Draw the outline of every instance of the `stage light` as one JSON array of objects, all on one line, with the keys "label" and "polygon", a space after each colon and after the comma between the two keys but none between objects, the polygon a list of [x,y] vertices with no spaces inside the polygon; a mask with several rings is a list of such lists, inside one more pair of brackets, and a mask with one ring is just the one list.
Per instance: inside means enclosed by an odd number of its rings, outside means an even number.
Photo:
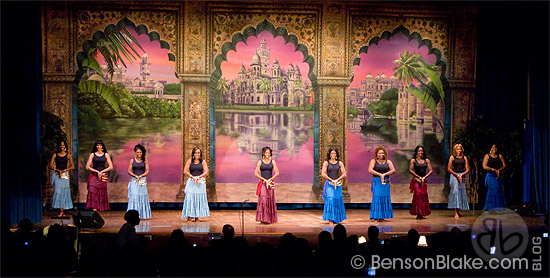
[{"label": "stage light", "polygon": [[491,246],[490,249],[490,254],[493,255],[494,255],[496,251],[496,247],[495,246]]},{"label": "stage light", "polygon": [[359,244],[364,243],[367,241],[365,237],[364,236],[360,236],[358,239],[358,242]]},{"label": "stage light", "polygon": [[426,247],[428,246],[426,238],[424,235],[421,235],[418,242],[418,246]]},{"label": "stage light", "polygon": [[546,238],[548,238],[548,234],[546,231],[544,234],[543,232],[543,237]]}]

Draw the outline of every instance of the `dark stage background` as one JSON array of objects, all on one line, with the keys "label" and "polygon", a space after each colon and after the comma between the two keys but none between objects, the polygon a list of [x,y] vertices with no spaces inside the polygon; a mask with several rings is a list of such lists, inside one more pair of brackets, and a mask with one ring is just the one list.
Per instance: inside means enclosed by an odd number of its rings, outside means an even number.
[{"label": "dark stage background", "polygon": [[[548,44],[549,32],[548,2],[484,2],[479,4],[479,16],[475,115],[480,115],[496,129],[517,131],[524,135],[526,150],[525,184],[529,185],[523,194],[521,184],[516,188],[516,198],[536,201],[539,211],[548,212],[548,166],[549,48]],[[13,224],[26,217],[36,223],[42,221],[42,208],[40,178],[40,113],[42,108],[41,57],[41,8],[39,2],[11,2],[1,1],[1,46],[2,71],[1,86],[1,161],[2,217],[8,217]],[[530,117],[528,117],[527,77],[529,72],[530,92]],[[527,117],[528,132],[524,133],[524,121]]]}]

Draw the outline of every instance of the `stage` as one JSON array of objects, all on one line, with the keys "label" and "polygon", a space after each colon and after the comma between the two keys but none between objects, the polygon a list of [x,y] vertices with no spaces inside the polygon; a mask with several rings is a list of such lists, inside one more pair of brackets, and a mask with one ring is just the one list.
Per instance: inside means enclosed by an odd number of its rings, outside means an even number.
[{"label": "stage", "polygon": [[[462,217],[458,219],[454,219],[454,211],[441,209],[433,210],[431,215],[419,221],[405,209],[394,209],[394,218],[386,220],[386,222],[374,222],[369,219],[370,209],[346,209],[347,219],[341,223],[346,227],[348,236],[354,235],[367,237],[367,230],[369,226],[374,225],[380,229],[380,240],[394,236],[401,236],[405,237],[410,229],[415,229],[422,235],[428,235],[440,232],[447,232],[456,227],[463,231],[471,230],[476,220],[484,211],[479,210],[461,211]],[[208,233],[220,233],[224,224],[231,224],[235,229],[236,236],[242,236],[240,210],[211,210],[211,217],[200,218],[200,222],[189,222],[181,218],[181,209],[173,210],[153,210],[151,219],[141,221],[136,230],[138,234],[150,239],[155,238],[168,238],[174,229],[182,229],[189,242],[204,246],[208,244]],[[312,247],[317,246],[317,235],[322,231],[332,232],[334,225],[322,220],[323,211],[319,209],[285,210],[278,210],[278,222],[270,225],[262,224],[255,221],[255,210],[244,210],[244,235],[250,244],[257,242],[265,242],[273,244],[277,244],[284,233],[289,232],[300,238],[306,238]],[[96,235],[117,234],[120,228],[125,222],[123,218],[125,210],[99,212],[105,223],[103,227],[99,229],[82,228],[80,233],[87,236]],[[60,219],[51,219],[57,214],[53,211],[43,213],[43,222],[35,226],[37,228],[55,224],[74,224],[72,219],[64,219],[62,223]],[[529,230],[537,231],[545,229],[544,216],[522,217]],[[73,213],[70,209],[67,213]]]}]

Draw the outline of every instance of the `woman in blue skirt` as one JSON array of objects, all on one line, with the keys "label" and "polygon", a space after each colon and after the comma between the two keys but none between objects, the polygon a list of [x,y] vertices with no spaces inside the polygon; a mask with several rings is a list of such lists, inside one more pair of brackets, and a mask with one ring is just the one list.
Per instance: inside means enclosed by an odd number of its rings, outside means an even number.
[{"label": "woman in blue skirt", "polygon": [[393,213],[390,192],[390,183],[389,176],[396,172],[392,162],[387,159],[387,152],[385,146],[378,146],[375,150],[375,158],[371,159],[368,170],[369,173],[373,174],[371,190],[373,193],[371,208],[370,218],[375,221],[382,222],[389,218],[393,218]]},{"label": "woman in blue skirt", "polygon": [[485,206],[485,210],[488,210],[496,208],[506,208],[502,184],[502,179],[501,172],[506,166],[505,160],[502,155],[498,153],[498,148],[494,143],[490,149],[490,153],[485,155],[483,162],[483,167],[487,172],[485,180],[485,186],[488,186]]},{"label": "woman in blue skirt", "polygon": [[322,220],[328,220],[331,224],[337,224],[346,219],[345,209],[342,192],[342,184],[341,180],[347,176],[344,164],[339,159],[339,154],[336,148],[329,148],[325,162],[323,163],[322,172],[322,177],[326,179],[323,191],[322,197],[325,202]]},{"label": "woman in blue skirt", "polygon": [[464,154],[464,150],[462,144],[455,144],[453,148],[453,153],[449,160],[447,170],[451,174],[450,179],[450,190],[448,204],[448,209],[454,209],[455,213],[455,218],[460,218],[461,216],[458,210],[469,210],[468,198],[464,179],[465,175],[469,173],[469,166],[467,157]]},{"label": "woman in blue skirt", "polygon": [[186,218],[189,222],[193,221],[198,222],[200,217],[204,217],[209,216],[209,208],[207,198],[206,185],[205,178],[209,172],[206,161],[202,157],[202,152],[200,148],[194,147],[191,153],[191,158],[187,160],[184,169],[184,175],[189,177],[186,183],[185,191],[185,196],[182,213],[182,218]]},{"label": "woman in blue skirt", "polygon": [[72,157],[68,152],[66,140],[59,141],[57,152],[52,157],[49,166],[54,172],[52,175],[52,184],[54,187],[54,191],[52,203],[52,208],[56,208],[60,209],[59,217],[64,216],[64,210],[73,208],[69,179],[69,172],[74,169],[74,165]]},{"label": "woman in blue skirt", "polygon": [[131,159],[128,168],[128,173],[132,178],[128,185],[128,197],[129,199],[127,211],[134,210],[139,211],[139,219],[147,219],[151,218],[151,212],[148,194],[147,183],[146,177],[149,173],[149,162],[146,158],[146,151],[145,147],[138,143],[134,148],[135,158]]}]

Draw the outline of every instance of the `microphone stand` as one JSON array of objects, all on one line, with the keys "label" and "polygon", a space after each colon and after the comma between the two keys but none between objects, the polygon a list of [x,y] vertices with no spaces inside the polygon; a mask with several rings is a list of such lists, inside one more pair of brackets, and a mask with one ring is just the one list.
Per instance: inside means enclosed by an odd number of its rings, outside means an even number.
[{"label": "microphone stand", "polygon": [[244,237],[244,204],[249,201],[249,198],[248,198],[242,202],[241,205],[241,225],[242,237]]}]

